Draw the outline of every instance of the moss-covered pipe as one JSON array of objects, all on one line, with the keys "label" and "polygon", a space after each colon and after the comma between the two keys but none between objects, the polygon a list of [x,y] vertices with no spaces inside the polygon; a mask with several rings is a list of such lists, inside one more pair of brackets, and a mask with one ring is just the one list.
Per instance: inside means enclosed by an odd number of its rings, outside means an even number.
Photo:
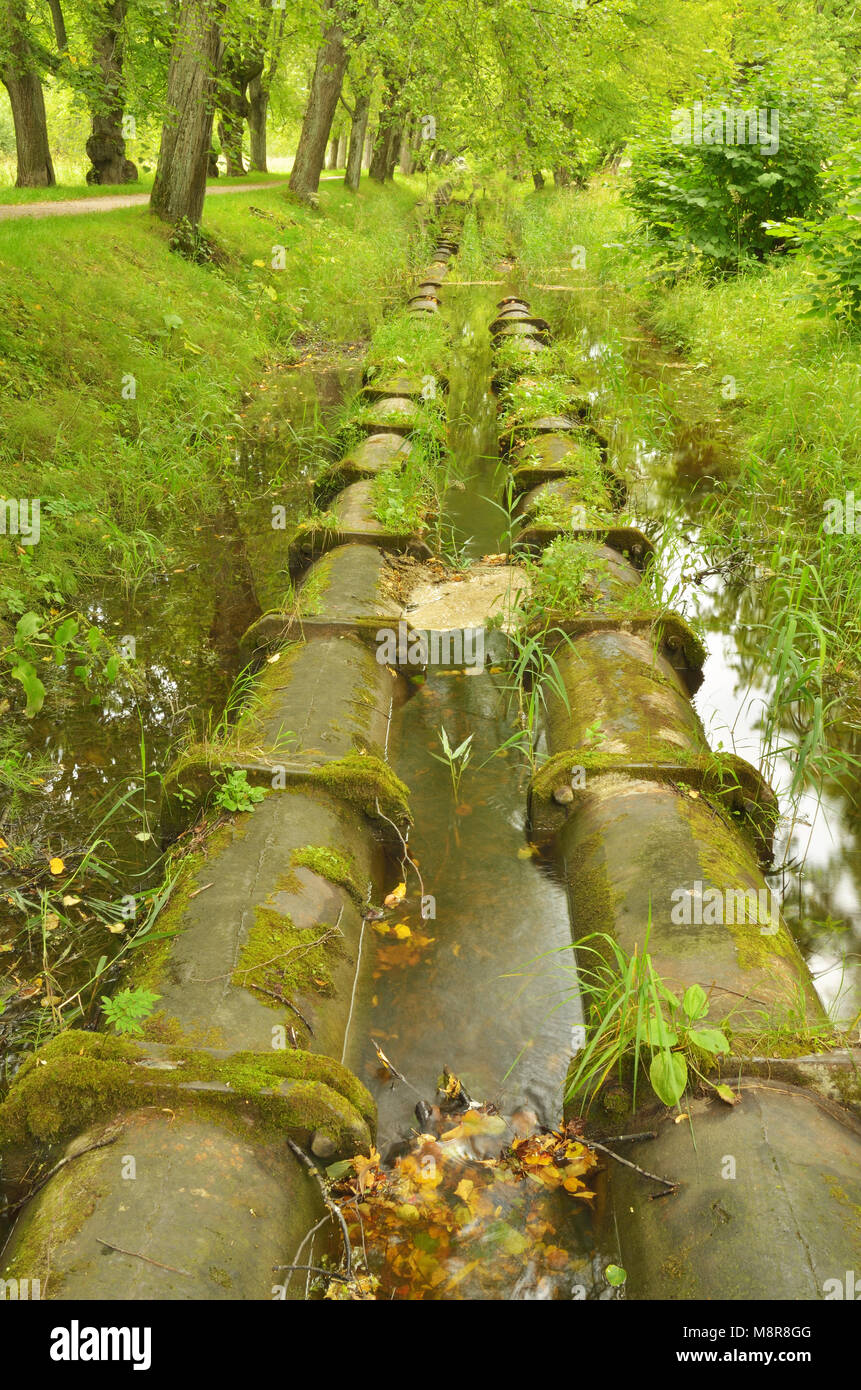
[{"label": "moss-covered pipe", "polygon": [[[759,860],[768,859],[777,801],[759,774],[740,759],[712,754],[665,643],[668,627],[645,630],[637,573],[621,559],[596,567],[593,546],[576,612],[546,611],[531,630],[544,633],[557,670],[546,688],[548,759],[531,780],[530,833],[553,837],[568,886],[573,936],[600,950],[602,939],[612,939],[630,956],[648,951],[657,974],[679,997],[693,983],[708,993],[708,1024],[726,1024],[740,1053],[764,1036],[826,1022],[810,973],[763,877]],[[684,1126],[652,1097],[632,1118],[631,1132],[658,1129],[657,1142],[624,1150],[629,1159],[681,1183],[664,1201],[645,1201],[642,1175],[611,1163],[610,1195],[601,1242],[627,1271],[627,1296],[640,1299],[813,1299],[842,1296],[844,1272],[855,1267],[861,1205],[861,1127],[846,1111],[802,1088],[744,1077],[738,1061],[733,1076],[741,1104],[696,1096],[685,1101],[690,1120]],[[524,469],[534,469],[565,503],[584,502],[595,468],[570,447],[584,429],[582,417],[527,437],[509,456],[517,491],[525,491]],[[533,487],[520,511],[533,550],[564,533],[584,545],[583,526],[553,518],[544,489]],[[675,649],[689,641],[678,618]],[[570,472],[570,479],[550,479],[554,468]],[[614,958],[607,948],[604,963],[612,971]],[[626,1126],[614,1115],[613,1132]]]},{"label": "moss-covered pipe", "polygon": [[[320,1212],[319,1192],[282,1141],[286,1132],[326,1160],[369,1147],[376,1113],[369,1093],[341,1063],[347,1047],[364,931],[363,906],[383,880],[377,826],[408,825],[407,792],[387,764],[388,731],[396,678],[350,630],[357,621],[383,622],[401,611],[388,592],[380,550],[359,543],[340,546],[307,569],[289,621],[343,624],[338,634],[318,627],[270,657],[240,718],[220,745],[188,750],[166,780],[166,809],[204,798],[218,772],[239,769],[269,792],[255,810],[197,828],[197,848],[184,858],[151,941],[136,950],[127,983],[158,996],[141,1042],[67,1031],[28,1060],[0,1108],[0,1158],[4,1179],[22,1178],[32,1170],[34,1151],[62,1164],[23,1209],[3,1256],[2,1277],[41,1281],[42,1296],[73,1298],[269,1298],[284,1280],[276,1266],[289,1263]],[[372,472],[409,453],[407,434],[419,410],[412,394],[368,397],[367,438],[354,465]]]},{"label": "moss-covered pipe", "polygon": [[806,1089],[775,1081],[736,1076],[734,1083],[741,1102],[732,1106],[699,1097],[684,1102],[691,1120],[677,1125],[673,1114],[657,1106],[638,1115],[634,1130],[658,1131],[655,1140],[625,1145],[624,1156],[645,1169],[681,1182],[677,1191],[662,1200],[647,1200],[658,1188],[630,1170],[613,1163],[609,1196],[598,1239],[627,1272],[626,1297],[637,1300],[807,1301],[857,1299],[858,1250],[861,1239],[861,1126],[845,1109]]}]

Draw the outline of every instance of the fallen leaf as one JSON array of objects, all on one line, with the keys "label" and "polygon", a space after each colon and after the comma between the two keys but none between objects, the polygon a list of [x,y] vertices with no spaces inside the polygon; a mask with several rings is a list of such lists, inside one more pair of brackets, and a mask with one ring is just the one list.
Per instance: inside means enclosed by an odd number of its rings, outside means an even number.
[{"label": "fallen leaf", "polygon": [[740,1095],[734,1093],[730,1087],[724,1083],[715,1087],[717,1093],[721,1100],[727,1104],[732,1106],[737,1104],[740,1100]]},{"label": "fallen leaf", "polygon": [[397,885],[395,889],[386,896],[384,900],[384,905],[389,908],[396,907],[402,902],[406,895],[406,885],[402,882]]},{"label": "fallen leaf", "polygon": [[51,874],[56,876],[62,874],[65,870],[65,865],[63,860],[59,857],[55,857],[50,860],[49,867]]}]

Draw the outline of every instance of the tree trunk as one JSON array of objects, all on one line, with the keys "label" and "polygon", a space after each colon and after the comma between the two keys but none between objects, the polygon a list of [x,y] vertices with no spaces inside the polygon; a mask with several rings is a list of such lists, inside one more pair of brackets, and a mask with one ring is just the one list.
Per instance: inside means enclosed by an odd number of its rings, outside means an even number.
[{"label": "tree trunk", "polygon": [[545,184],[544,176],[540,169],[532,169],[532,176],[533,182],[535,190],[539,190],[543,188]]},{"label": "tree trunk", "polygon": [[0,8],[0,50],[4,55],[0,78],[9,95],[16,139],[17,170],[16,187],[43,187],[55,185],[56,181],[49,146],[43,92],[26,25],[26,0],[7,0]]},{"label": "tree trunk", "polygon": [[258,76],[251,81],[248,88],[249,107],[248,120],[250,135],[250,166],[253,171],[267,172],[267,118],[269,99],[269,88],[263,81],[262,76]]},{"label": "tree trunk", "polygon": [[124,41],[122,30],[127,8],[127,0],[106,0],[99,17],[100,26],[94,42],[94,65],[100,73],[103,92],[101,100],[92,104],[92,130],[86,144],[86,152],[92,166],[86,173],[87,182],[93,184],[121,184],[134,181],[138,178],[137,168],[126,156],[125,138],[123,132],[124,99],[123,80]]},{"label": "tree trunk", "polygon": [[366,128],[363,155],[363,166],[367,172],[370,168],[375,142],[375,137],[373,132],[370,128]]},{"label": "tree trunk", "polygon": [[339,142],[337,135],[331,138],[328,144],[328,150],[325,167],[329,171],[334,171],[337,167],[338,146]]},{"label": "tree trunk", "polygon": [[393,124],[389,134],[386,168],[386,180],[393,180],[395,169],[398,163],[403,136],[402,126]]},{"label": "tree trunk", "polygon": [[564,166],[558,166],[553,171],[554,181],[555,187],[567,187],[571,185],[572,179],[571,170]]},{"label": "tree trunk", "polygon": [[164,221],[175,223],[184,217],[197,226],[200,222],[205,196],[207,167],[212,135],[214,88],[221,56],[220,25],[226,0],[182,0],[167,82],[166,118],[163,128],[156,174],[149,207]]},{"label": "tree trunk", "polygon": [[65,21],[60,0],[48,0],[49,8],[51,13],[58,52],[63,53],[68,49],[68,42]]},{"label": "tree trunk", "polygon": [[394,110],[395,88],[393,79],[386,78],[378,128],[369,170],[370,177],[381,183],[390,176],[394,165],[393,150],[396,158],[399,136],[397,117]]},{"label": "tree trunk", "polygon": [[370,109],[371,93],[369,89],[356,95],[351,127],[349,147],[344,181],[347,188],[354,192],[358,190],[360,181],[363,151],[365,143]]},{"label": "tree trunk", "polygon": [[405,175],[410,175],[414,172],[415,164],[413,152],[414,118],[412,117],[405,123],[400,143],[399,162],[401,172]]},{"label": "tree trunk", "polygon": [[260,78],[264,61],[262,53],[245,59],[238,53],[226,53],[223,62],[219,97],[220,117],[218,127],[219,137],[227,165],[226,172],[228,176],[244,176],[246,172],[242,150],[245,119],[250,118],[251,106],[245,91],[249,83]]},{"label": "tree trunk", "polygon": [[342,29],[333,23],[326,32],[317,56],[314,73],[294,163],[289,182],[290,189],[300,198],[309,199],[317,192],[328,140],[349,57]]},{"label": "tree trunk", "polygon": [[336,168],[346,168],[346,162],[348,143],[348,139],[346,126],[344,126],[339,135]]}]

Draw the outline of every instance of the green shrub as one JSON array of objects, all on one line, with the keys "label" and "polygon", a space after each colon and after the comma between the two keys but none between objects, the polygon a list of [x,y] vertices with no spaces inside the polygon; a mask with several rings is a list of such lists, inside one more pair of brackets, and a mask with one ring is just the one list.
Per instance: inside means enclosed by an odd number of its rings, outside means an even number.
[{"label": "green shrub", "polygon": [[[820,169],[829,152],[828,118],[831,108],[825,99],[784,88],[770,71],[758,68],[728,91],[702,97],[703,112],[764,110],[777,115],[776,148],[746,143],[674,143],[672,126],[644,138],[633,147],[631,179],[625,196],[652,240],[662,243],[677,261],[704,261],[723,271],[736,269],[746,262],[759,261],[786,246],[787,235],[777,236],[762,224],[806,216],[824,207],[825,192]],[[703,122],[703,136],[709,134],[707,117]]]},{"label": "green shrub", "polygon": [[770,223],[766,229],[770,236],[788,238],[794,243],[789,249],[809,255],[815,269],[815,278],[808,291],[811,314],[831,313],[857,327],[861,324],[861,149],[856,148],[837,158],[823,176],[834,190],[835,206],[831,214],[820,220],[796,218],[780,223]]}]

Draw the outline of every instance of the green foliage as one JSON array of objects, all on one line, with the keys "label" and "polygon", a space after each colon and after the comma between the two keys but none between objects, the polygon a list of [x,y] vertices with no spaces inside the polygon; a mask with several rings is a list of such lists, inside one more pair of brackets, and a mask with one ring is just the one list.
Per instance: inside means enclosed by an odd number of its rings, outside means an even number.
[{"label": "green foliage", "polygon": [[703,1081],[695,1061],[704,1054],[710,1060],[729,1052],[729,1043],[721,1029],[703,1027],[710,1004],[700,985],[689,986],[681,1001],[661,980],[648,954],[648,929],[641,953],[636,947],[630,956],[606,933],[592,933],[575,944],[581,959],[581,976],[590,1001],[588,1041],[568,1081],[566,1099],[581,1095],[587,1107],[612,1072],[631,1068],[633,1080],[632,1109],[636,1109],[637,1086],[645,1058],[649,1060],[649,1081],[656,1096],[668,1107],[678,1104],[688,1085],[690,1068]]},{"label": "green foliage", "polygon": [[633,164],[627,198],[649,235],[682,263],[700,260],[721,270],[738,269],[747,259],[761,260],[785,245],[785,240],[770,236],[763,224],[806,215],[822,206],[824,198],[820,169],[831,148],[830,107],[821,98],[782,84],[778,74],[767,68],[756,68],[726,89],[701,96],[702,108],[736,113],[753,109],[778,115],[777,149],[771,151],[759,143],[673,143],[669,116],[663,118],[666,124],[634,145],[631,152]]},{"label": "green foliage", "polygon": [[81,630],[78,619],[72,616],[43,615],[31,610],[22,614],[17,622],[11,647],[0,648],[0,663],[5,662],[11,667],[10,678],[20,684],[26,701],[24,713],[26,718],[32,718],[42,709],[46,696],[46,688],[37,671],[37,664],[49,663],[55,671],[70,658],[76,661],[73,670],[75,678],[89,687],[95,674],[108,684],[115,682],[122,661],[98,628],[91,626]]},{"label": "green foliage", "polygon": [[106,1022],[114,1027],[118,1034],[143,1036],[143,1029],[141,1023],[151,1014],[160,995],[150,990],[138,987],[122,989],[112,999],[102,995],[102,1009]]},{"label": "green foliage", "polygon": [[835,208],[822,219],[796,218],[766,226],[767,235],[791,240],[793,250],[810,259],[816,275],[807,292],[812,314],[832,314],[856,328],[861,325],[861,147],[837,156],[822,178],[834,191]]},{"label": "green foliage", "polygon": [[210,264],[223,268],[229,261],[229,256],[226,250],[212,234],[203,231],[199,225],[192,224],[187,217],[183,217],[172,228],[168,243],[170,249],[197,266]]},{"label": "green foliage", "polygon": [[442,754],[432,752],[431,757],[447,766],[450,774],[453,796],[456,804],[459,799],[460,784],[471,757],[471,746],[474,735],[471,734],[455,748],[452,748],[445,728],[441,726],[437,733],[443,750]]},{"label": "green foliage", "polygon": [[231,770],[215,792],[214,801],[216,806],[231,813],[240,813],[252,811],[254,805],[262,800],[266,794],[264,789],[252,786],[248,783],[246,770],[241,769]]}]

